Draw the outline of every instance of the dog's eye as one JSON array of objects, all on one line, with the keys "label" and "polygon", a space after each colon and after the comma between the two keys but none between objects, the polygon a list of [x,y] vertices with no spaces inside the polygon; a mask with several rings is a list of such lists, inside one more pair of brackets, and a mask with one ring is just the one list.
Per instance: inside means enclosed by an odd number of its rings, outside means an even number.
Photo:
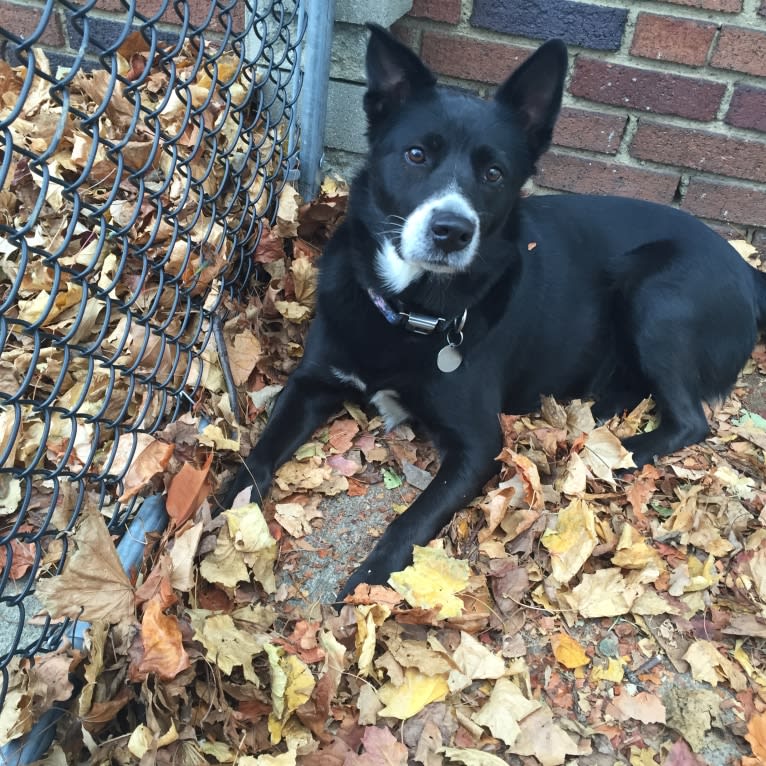
[{"label": "dog's eye", "polygon": [[484,180],[489,183],[497,183],[503,178],[503,174],[501,170],[496,166],[491,166],[485,170],[484,175]]},{"label": "dog's eye", "polygon": [[426,162],[426,154],[422,147],[416,146],[412,146],[405,153],[405,157],[410,164],[420,165]]}]

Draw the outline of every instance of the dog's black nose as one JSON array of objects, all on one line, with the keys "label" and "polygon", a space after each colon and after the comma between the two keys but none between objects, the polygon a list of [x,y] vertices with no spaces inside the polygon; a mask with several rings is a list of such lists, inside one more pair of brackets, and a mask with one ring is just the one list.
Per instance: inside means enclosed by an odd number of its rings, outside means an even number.
[{"label": "dog's black nose", "polygon": [[452,212],[441,212],[433,215],[430,225],[432,239],[437,248],[447,253],[463,249],[471,242],[475,232],[475,223],[467,217]]}]

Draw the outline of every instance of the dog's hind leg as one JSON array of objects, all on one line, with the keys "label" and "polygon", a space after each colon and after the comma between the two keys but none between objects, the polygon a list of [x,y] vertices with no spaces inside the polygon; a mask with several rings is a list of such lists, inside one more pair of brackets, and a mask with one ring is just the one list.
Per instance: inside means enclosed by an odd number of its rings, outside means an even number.
[{"label": "dog's hind leg", "polygon": [[[662,322],[650,322],[642,329],[638,347],[641,369],[650,391],[656,402],[660,420],[659,426],[653,431],[627,438],[623,442],[626,449],[632,451],[634,461],[638,467],[651,462],[655,457],[666,455],[703,440],[709,432],[709,427],[698,391],[700,360],[695,356],[696,350],[694,343],[683,344],[682,322],[673,323],[670,328]],[[673,329],[679,334],[674,337]]]}]

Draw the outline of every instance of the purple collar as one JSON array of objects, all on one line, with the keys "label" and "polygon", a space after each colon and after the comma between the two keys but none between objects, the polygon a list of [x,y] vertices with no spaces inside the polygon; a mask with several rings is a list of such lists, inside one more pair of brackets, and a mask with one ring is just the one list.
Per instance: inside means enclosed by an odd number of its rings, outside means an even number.
[{"label": "purple collar", "polygon": [[461,330],[467,315],[467,309],[459,318],[448,319],[412,312],[398,311],[387,302],[385,298],[371,288],[367,288],[367,292],[372,302],[390,325],[402,327],[413,333],[427,335],[447,330],[452,324],[456,329],[459,323]]}]

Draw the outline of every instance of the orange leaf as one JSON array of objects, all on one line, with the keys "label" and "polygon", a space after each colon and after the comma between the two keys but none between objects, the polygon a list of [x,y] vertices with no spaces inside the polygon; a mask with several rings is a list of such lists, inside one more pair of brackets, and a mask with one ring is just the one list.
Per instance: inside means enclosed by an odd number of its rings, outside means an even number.
[{"label": "orange leaf", "polygon": [[585,652],[584,648],[573,638],[567,634],[563,633],[559,633],[551,636],[551,644],[554,655],[559,662],[566,667],[572,669],[588,665],[591,661]]},{"label": "orange leaf", "polygon": [[212,451],[201,468],[197,468],[188,463],[184,464],[179,472],[173,478],[168,489],[167,504],[168,514],[177,528],[194,514],[211,490],[208,476],[213,457]]},{"label": "orange leaf", "polygon": [[344,418],[333,421],[329,429],[329,444],[337,453],[344,453],[353,447],[353,438],[359,430],[358,424],[352,418]]},{"label": "orange leaf", "polygon": [[119,501],[124,503],[143,489],[157,474],[161,473],[166,469],[174,450],[175,445],[153,440],[144,450],[133,459],[125,477],[124,483],[125,489]]},{"label": "orange leaf", "polygon": [[147,605],[142,622],[141,631],[144,653],[138,668],[140,673],[155,673],[164,680],[172,679],[190,666],[190,660],[182,645],[182,637],[177,618],[163,613],[159,601],[153,599]]},{"label": "orange leaf", "polygon": [[754,715],[748,723],[748,732],[744,737],[750,744],[752,748],[754,756],[761,762],[766,762],[766,711],[758,715]]}]

